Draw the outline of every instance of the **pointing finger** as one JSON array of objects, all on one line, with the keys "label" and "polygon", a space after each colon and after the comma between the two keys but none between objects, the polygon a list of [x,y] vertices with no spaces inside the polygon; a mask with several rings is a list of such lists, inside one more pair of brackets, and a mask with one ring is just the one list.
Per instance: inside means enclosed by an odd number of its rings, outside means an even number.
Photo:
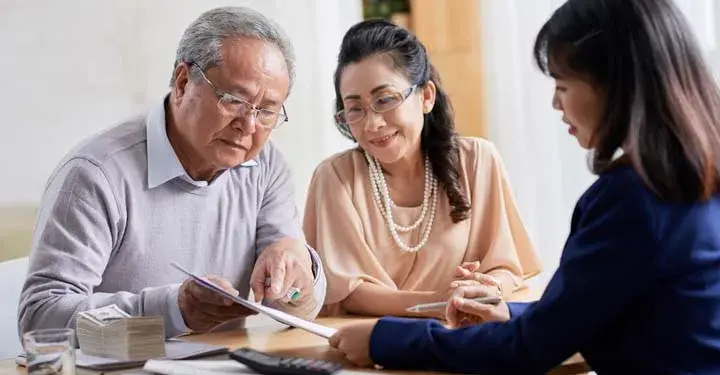
[{"label": "pointing finger", "polygon": [[254,296],[255,302],[261,302],[265,296],[265,292],[266,268],[264,260],[260,259],[256,264],[251,275],[250,282],[251,289]]},{"label": "pointing finger", "polygon": [[271,281],[269,290],[267,294],[267,298],[275,300],[281,298],[287,290],[283,290],[285,282],[286,275],[286,271],[285,262],[282,260],[276,264],[273,264],[270,273]]}]

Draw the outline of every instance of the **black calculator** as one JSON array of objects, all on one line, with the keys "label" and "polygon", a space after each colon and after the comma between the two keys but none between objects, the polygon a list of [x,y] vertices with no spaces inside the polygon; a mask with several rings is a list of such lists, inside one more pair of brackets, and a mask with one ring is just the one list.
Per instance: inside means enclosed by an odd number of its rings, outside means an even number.
[{"label": "black calculator", "polygon": [[301,375],[327,375],[336,373],[342,369],[342,365],[336,363],[325,361],[291,357],[283,357],[271,355],[266,353],[249,348],[243,348],[230,352],[229,357],[243,364],[249,368],[261,374],[270,375],[298,374]]}]

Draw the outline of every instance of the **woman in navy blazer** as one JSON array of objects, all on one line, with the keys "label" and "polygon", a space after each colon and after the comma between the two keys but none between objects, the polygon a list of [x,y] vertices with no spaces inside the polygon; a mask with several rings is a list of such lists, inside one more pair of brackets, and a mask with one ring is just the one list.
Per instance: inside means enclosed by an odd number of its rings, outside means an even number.
[{"label": "woman in navy blazer", "polygon": [[[581,146],[591,150],[591,168],[599,177],[578,201],[560,264],[540,300],[532,303],[502,303],[497,306],[474,305],[466,298],[478,296],[478,288],[459,288],[447,311],[454,328],[449,330],[436,321],[390,317],[341,328],[329,341],[355,363],[407,369],[420,368],[467,373],[544,373],[579,351],[596,373],[679,374],[720,374],[720,124],[720,95],[685,19],[671,0],[568,0],[552,16],[538,33],[534,50],[537,65],[557,82],[552,106],[563,113],[563,119]],[[466,325],[468,312],[484,323]]]}]

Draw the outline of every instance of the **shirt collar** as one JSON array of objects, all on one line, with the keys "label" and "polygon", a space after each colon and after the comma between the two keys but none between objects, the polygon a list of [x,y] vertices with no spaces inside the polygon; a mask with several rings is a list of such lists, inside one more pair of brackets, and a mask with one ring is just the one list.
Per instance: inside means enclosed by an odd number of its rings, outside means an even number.
[{"label": "shirt collar", "polygon": [[[151,109],[146,120],[148,168],[147,176],[148,178],[148,188],[152,189],[169,181],[177,177],[180,177],[193,184],[199,186],[207,186],[207,181],[195,181],[187,174],[174,151],[167,135],[165,116],[165,99],[162,102]],[[259,164],[254,160],[250,160],[239,165],[242,167],[253,167]]]}]

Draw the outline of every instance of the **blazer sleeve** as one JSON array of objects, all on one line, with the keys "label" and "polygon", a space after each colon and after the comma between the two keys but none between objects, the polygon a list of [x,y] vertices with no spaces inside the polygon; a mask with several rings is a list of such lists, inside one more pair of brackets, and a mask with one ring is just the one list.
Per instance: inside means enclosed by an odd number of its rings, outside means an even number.
[{"label": "blazer sleeve", "polygon": [[544,373],[574,354],[611,325],[636,298],[650,288],[660,274],[653,260],[660,248],[653,229],[653,217],[649,203],[650,193],[637,182],[606,176],[599,179],[585,194],[576,208],[573,219],[573,228],[567,242],[559,267],[540,300],[527,306],[523,313],[504,323],[490,323],[450,330],[433,321],[390,318],[381,319],[374,328],[370,343],[370,354],[375,363],[390,368],[422,368],[467,373]]}]

